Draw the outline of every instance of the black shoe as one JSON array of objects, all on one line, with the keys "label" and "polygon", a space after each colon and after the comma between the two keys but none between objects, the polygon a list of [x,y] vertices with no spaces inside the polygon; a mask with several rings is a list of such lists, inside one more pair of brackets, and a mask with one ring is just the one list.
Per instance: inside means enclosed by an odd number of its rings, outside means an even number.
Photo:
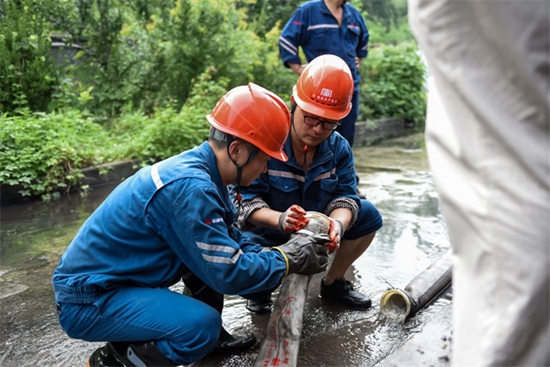
[{"label": "black shoe", "polygon": [[177,365],[159,352],[153,342],[135,343],[108,342],[105,346],[97,349],[88,360],[86,367],[120,367],[140,365],[153,366],[160,366],[171,367]]},{"label": "black shoe", "polygon": [[273,303],[270,296],[264,298],[256,300],[251,299],[247,300],[247,304],[246,307],[248,310],[257,314],[262,314],[266,313],[271,312],[273,305]]},{"label": "black shoe", "polygon": [[254,335],[255,334],[237,335],[234,336],[230,334],[222,327],[221,333],[214,351],[217,352],[232,352],[245,350],[250,348],[256,343],[256,339]]},{"label": "black shoe", "polygon": [[122,363],[118,361],[111,349],[108,345],[99,348],[93,352],[91,356],[87,362],[86,367],[125,367]]},{"label": "black shoe", "polygon": [[329,286],[325,284],[325,279],[322,279],[320,293],[321,297],[336,300],[344,303],[349,306],[359,308],[369,308],[371,305],[371,301],[369,297],[361,293],[354,290],[350,281],[343,279],[337,279]]}]

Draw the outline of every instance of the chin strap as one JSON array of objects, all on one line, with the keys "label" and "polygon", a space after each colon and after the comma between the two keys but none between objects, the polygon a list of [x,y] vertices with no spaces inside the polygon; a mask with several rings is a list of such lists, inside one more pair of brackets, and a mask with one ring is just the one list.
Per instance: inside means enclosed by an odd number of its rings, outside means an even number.
[{"label": "chin strap", "polygon": [[227,147],[227,152],[230,159],[237,168],[237,174],[235,190],[236,196],[236,205],[237,212],[235,220],[234,218],[235,223],[242,211],[242,196],[240,192],[240,183],[242,175],[242,171],[243,167],[247,165],[251,161],[253,160],[260,151],[258,147],[254,146],[254,147],[247,160],[243,165],[239,165],[231,156],[229,151],[231,143],[235,140],[234,136],[228,134],[226,135]]},{"label": "chin strap", "polygon": [[305,145],[304,146],[304,155],[302,168],[303,168],[305,172],[307,169],[306,165],[307,163],[307,156],[308,150],[309,148],[307,144]]},{"label": "chin strap", "polygon": [[[298,135],[295,127],[294,120],[294,114],[296,107],[297,106],[295,102],[293,104],[292,102],[290,113],[291,111],[291,124],[292,128],[296,134],[297,135]],[[302,167],[303,168],[305,172],[306,170],[307,155],[309,148],[310,147],[306,144],[303,149],[304,149],[304,155]]]}]

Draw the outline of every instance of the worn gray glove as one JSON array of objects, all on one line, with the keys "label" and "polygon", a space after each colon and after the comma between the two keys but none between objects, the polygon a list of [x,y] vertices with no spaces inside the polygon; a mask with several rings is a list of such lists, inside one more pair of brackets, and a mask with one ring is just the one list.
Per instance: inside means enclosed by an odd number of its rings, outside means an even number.
[{"label": "worn gray glove", "polygon": [[330,237],[325,234],[314,234],[305,230],[300,230],[293,235],[288,242],[271,249],[281,252],[284,257],[287,264],[287,270],[285,277],[289,274],[294,273],[308,275],[312,275],[325,270],[328,263],[328,248],[325,244],[331,242]]}]

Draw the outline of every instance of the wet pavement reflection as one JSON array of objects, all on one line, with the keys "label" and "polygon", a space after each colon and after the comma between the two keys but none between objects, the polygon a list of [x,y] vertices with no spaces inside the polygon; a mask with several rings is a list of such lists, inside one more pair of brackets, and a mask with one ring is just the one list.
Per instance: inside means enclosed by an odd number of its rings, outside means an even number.
[{"label": "wet pavement reflection", "polygon": [[[433,315],[450,306],[450,294],[440,298],[403,324],[391,324],[379,316],[379,299],[387,289],[403,287],[450,247],[427,164],[422,133],[389,140],[380,145],[354,148],[356,164],[360,178],[360,189],[379,209],[384,219],[384,226],[377,234],[371,246],[349,271],[346,277],[354,282],[356,289],[367,293],[373,301],[373,307],[367,310],[352,310],[318,297],[321,274],[314,276],[310,284],[304,316],[298,366],[375,366],[421,329],[423,324]],[[91,352],[103,344],[71,339],[64,334],[57,323],[50,283],[50,278],[60,256],[82,223],[112,190],[114,185],[93,188],[85,197],[76,194],[48,203],[31,201],[3,206],[0,213],[0,359],[0,366],[7,367],[39,366],[44,367],[84,366]],[[236,296],[226,296],[223,318],[225,327],[233,333],[254,333],[261,343],[270,315],[253,315],[245,307],[245,300]],[[236,355],[210,355],[193,366],[253,366],[260,346],[260,342],[252,350]],[[184,285],[178,284],[172,288],[180,292]]]}]

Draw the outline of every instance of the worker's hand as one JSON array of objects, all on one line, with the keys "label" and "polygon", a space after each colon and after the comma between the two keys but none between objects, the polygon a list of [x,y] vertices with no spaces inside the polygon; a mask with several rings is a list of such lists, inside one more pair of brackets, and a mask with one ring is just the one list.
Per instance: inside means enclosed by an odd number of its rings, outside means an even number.
[{"label": "worker's hand", "polygon": [[330,227],[329,232],[330,242],[331,243],[327,244],[330,254],[337,250],[340,246],[340,241],[343,236],[344,232],[344,227],[343,223],[339,220],[330,218]]},{"label": "worker's hand", "polygon": [[306,212],[303,208],[298,205],[293,205],[279,216],[278,223],[279,229],[283,232],[289,233],[297,231],[305,227],[309,222],[309,220],[306,216]]},{"label": "worker's hand", "polygon": [[299,274],[312,275],[320,272],[326,270],[328,262],[328,249],[327,244],[331,239],[325,234],[316,234],[302,233],[298,232],[292,236],[290,240],[284,244],[271,248],[282,253],[287,264],[287,272],[285,276],[289,274],[295,273]]},{"label": "worker's hand", "polygon": [[301,75],[305,67],[305,65],[303,65],[300,63],[289,63],[288,65],[296,74]]}]

